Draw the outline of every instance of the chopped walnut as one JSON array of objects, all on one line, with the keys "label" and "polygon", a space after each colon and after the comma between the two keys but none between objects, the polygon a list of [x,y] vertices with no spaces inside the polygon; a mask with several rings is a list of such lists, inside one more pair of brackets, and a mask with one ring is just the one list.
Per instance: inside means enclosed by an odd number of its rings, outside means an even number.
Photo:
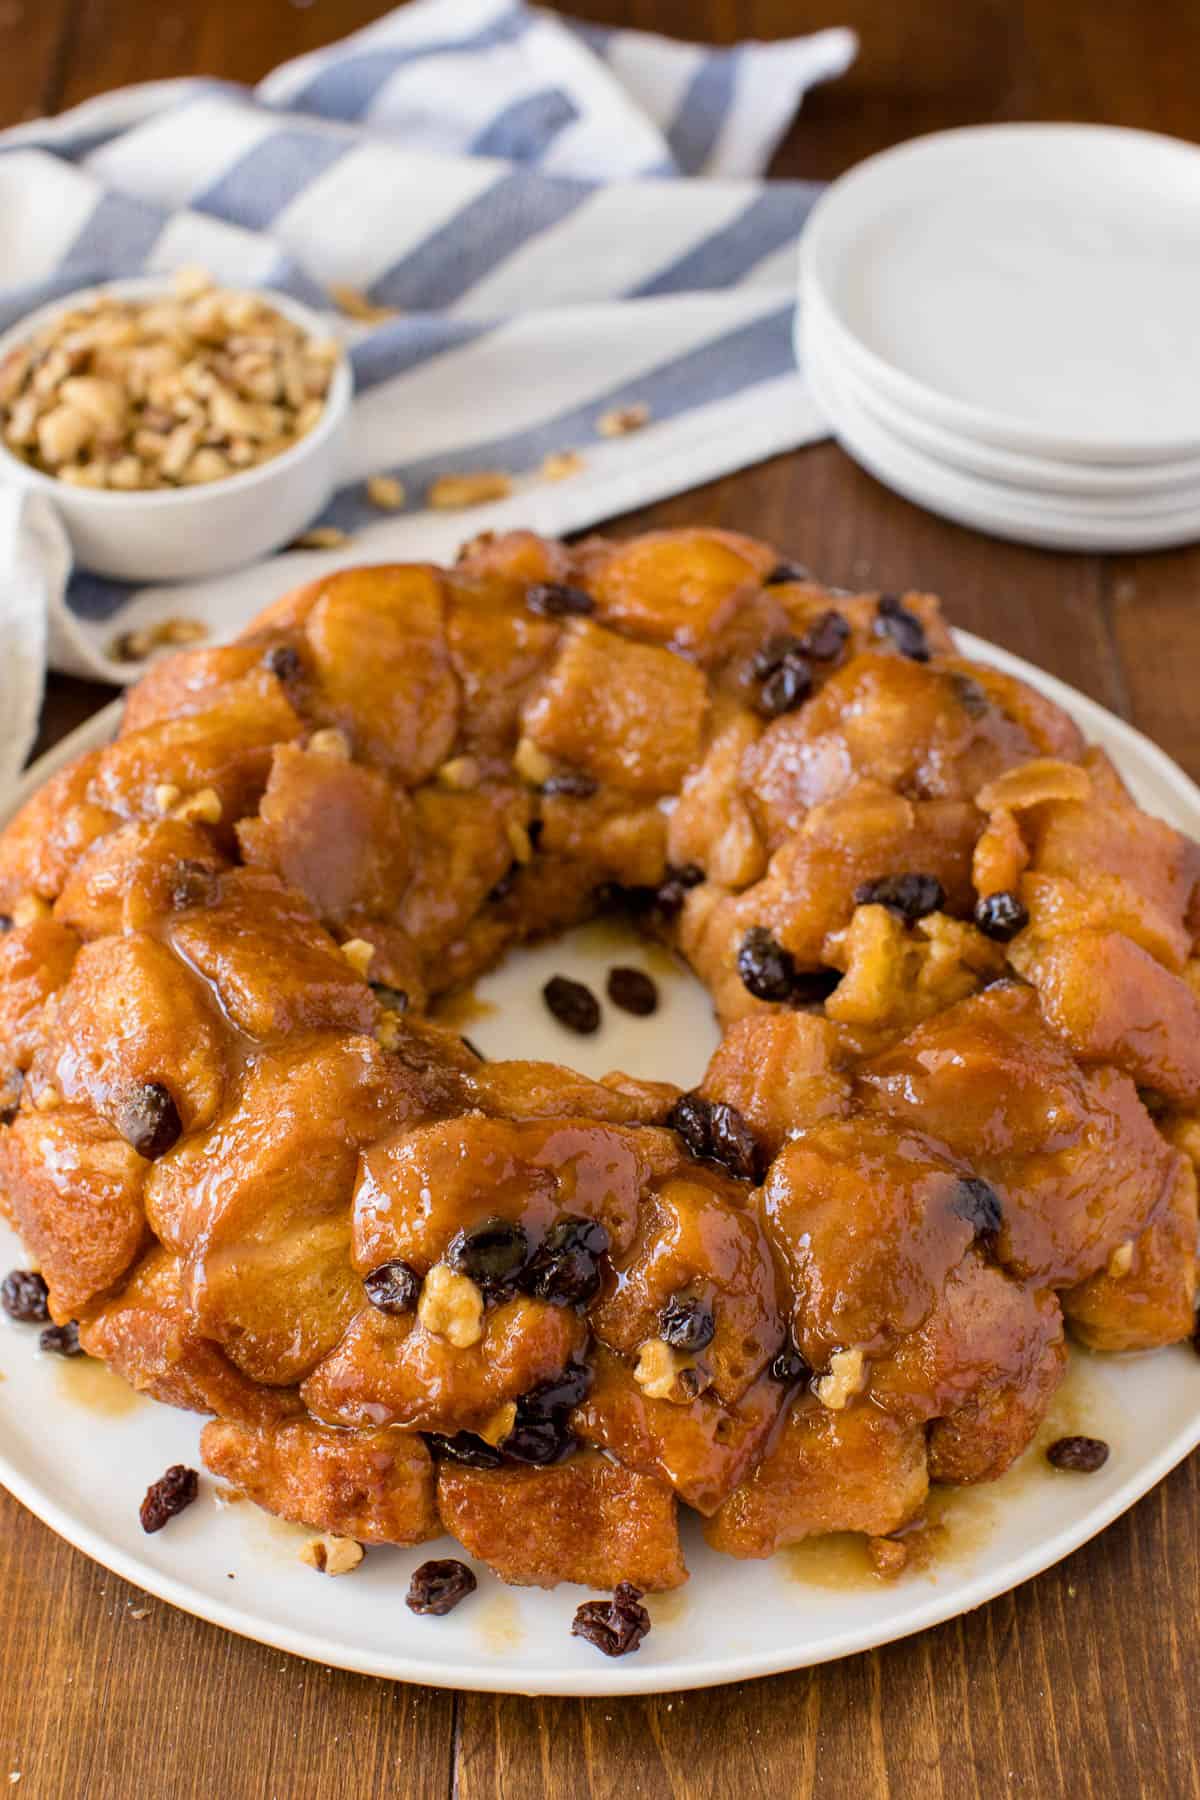
[{"label": "chopped walnut", "polygon": [[478,787],[481,777],[481,769],[477,759],[470,755],[462,755],[451,759],[441,765],[437,771],[437,779],[440,785],[452,791],[467,791]]},{"label": "chopped walnut", "polygon": [[176,648],[200,641],[208,635],[208,627],[203,621],[177,615],[156,624],[119,633],[110,641],[107,653],[111,660],[123,662],[144,660],[159,648]]},{"label": "chopped walnut", "polygon": [[398,316],[396,309],[375,304],[360,290],[348,284],[338,283],[329,285],[329,293],[336,306],[348,317],[365,324],[376,324],[385,322]]},{"label": "chopped walnut", "polygon": [[1120,1279],[1129,1273],[1133,1263],[1134,1245],[1132,1240],[1127,1240],[1115,1247],[1109,1257],[1107,1264],[1107,1274],[1114,1279]]},{"label": "chopped walnut", "polygon": [[881,1579],[894,1579],[903,1572],[909,1562],[909,1549],[903,1541],[887,1537],[870,1537],[867,1541],[867,1554],[873,1570]]},{"label": "chopped walnut", "polygon": [[507,498],[512,494],[512,483],[509,476],[499,471],[482,471],[471,474],[448,474],[436,478],[429,488],[427,498],[429,506],[440,511],[472,507],[489,501]]},{"label": "chopped walnut", "polygon": [[452,1270],[446,1264],[440,1263],[430,1269],[425,1278],[417,1310],[420,1323],[431,1335],[442,1337],[456,1348],[465,1348],[479,1341],[483,1331],[484,1302],[481,1291],[469,1277]]},{"label": "chopped walnut", "polygon": [[649,406],[644,403],[635,403],[627,406],[611,409],[600,416],[595,427],[600,437],[611,438],[626,435],[643,428],[648,424],[651,414]]},{"label": "chopped walnut", "polygon": [[515,861],[521,864],[528,864],[533,858],[533,846],[528,829],[516,820],[508,819],[505,828],[509,846]]},{"label": "chopped walnut", "polygon": [[307,742],[306,748],[311,753],[334,759],[346,761],[351,760],[351,746],[344,732],[336,728],[326,728],[314,732]]},{"label": "chopped walnut", "polygon": [[476,1429],[476,1434],[489,1444],[495,1446],[510,1435],[516,1423],[517,1408],[515,1402],[510,1402],[498,1408],[480,1425]]},{"label": "chopped walnut", "polygon": [[40,1089],[34,1098],[34,1107],[41,1112],[46,1112],[55,1110],[59,1107],[61,1099],[59,1092],[53,1085],[45,1084]]},{"label": "chopped walnut", "polygon": [[161,783],[156,785],[153,791],[153,798],[156,811],[164,816],[170,815],[171,810],[182,800],[182,791],[175,783]]},{"label": "chopped walnut", "polygon": [[334,526],[312,527],[298,536],[290,545],[292,549],[315,550],[325,550],[338,548],[350,542],[350,535],[342,529]]},{"label": "chopped walnut", "polygon": [[513,756],[513,768],[523,781],[532,786],[539,787],[553,775],[555,764],[528,736],[521,736]]},{"label": "chopped walnut", "polygon": [[378,474],[368,479],[366,485],[367,496],[372,505],[383,511],[396,511],[402,509],[406,500],[406,492],[402,483],[395,477],[384,474]]},{"label": "chopped walnut", "polygon": [[634,1379],[647,1397],[667,1400],[679,1404],[689,1404],[709,1384],[695,1357],[674,1349],[663,1340],[657,1338],[648,1340],[641,1345],[634,1371]]},{"label": "chopped walnut", "polygon": [[171,816],[184,822],[214,825],[220,822],[223,810],[220,797],[213,787],[206,787],[182,800],[172,809]]},{"label": "chopped walnut", "polygon": [[316,1570],[331,1576],[341,1575],[352,1571],[362,1563],[365,1553],[362,1545],[353,1539],[327,1534],[307,1541],[299,1551],[300,1560]]},{"label": "chopped walnut", "polygon": [[556,482],[567,479],[583,471],[586,466],[585,459],[575,450],[548,454],[543,460],[541,467],[541,474],[546,481]]},{"label": "chopped walnut", "polygon": [[813,1382],[813,1390],[823,1405],[831,1410],[842,1410],[866,1385],[868,1372],[862,1348],[855,1347],[836,1351],[830,1359],[829,1373]]},{"label": "chopped walnut", "polygon": [[343,956],[353,969],[366,980],[369,967],[375,952],[375,946],[363,938],[354,938],[341,943],[340,948]]}]

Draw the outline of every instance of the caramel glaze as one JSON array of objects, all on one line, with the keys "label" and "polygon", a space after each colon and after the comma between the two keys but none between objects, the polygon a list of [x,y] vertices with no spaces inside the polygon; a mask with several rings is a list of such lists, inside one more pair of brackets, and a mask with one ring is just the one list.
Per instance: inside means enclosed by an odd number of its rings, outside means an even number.
[{"label": "caramel glaze", "polygon": [[[671,1588],[684,1579],[676,1504],[696,1508],[714,1547],[752,1557],[829,1532],[888,1538],[922,1517],[930,1485],[992,1481],[1034,1440],[1066,1367],[1066,1325],[1096,1349],[1152,1348],[1189,1334],[1194,1300],[1200,1085],[1200,852],[1141,812],[1059,709],[1010,678],[957,658],[932,598],[830,595],[736,533],[686,531],[568,549],[520,533],[471,545],[457,567],[350,570],[281,599],[237,643],[160,663],[131,694],[120,738],[54,777],[0,839],[0,1092],[21,1097],[0,1135],[0,1201],[46,1272],[55,1319],[78,1318],[85,1347],[151,1396],[215,1416],[202,1438],[208,1466],[281,1517],[366,1541],[414,1542],[447,1528],[509,1580]],[[515,943],[593,917],[616,900],[707,983],[727,1033],[687,1109],[670,1083],[586,1078],[549,1063],[485,1062],[430,1012]],[[479,1288],[440,1320],[412,1302],[447,1257]],[[461,1246],[483,1224],[516,1251],[494,1279]],[[363,1278],[399,1264],[400,1310],[370,1304]],[[563,1230],[592,1247],[565,1261]]]}]

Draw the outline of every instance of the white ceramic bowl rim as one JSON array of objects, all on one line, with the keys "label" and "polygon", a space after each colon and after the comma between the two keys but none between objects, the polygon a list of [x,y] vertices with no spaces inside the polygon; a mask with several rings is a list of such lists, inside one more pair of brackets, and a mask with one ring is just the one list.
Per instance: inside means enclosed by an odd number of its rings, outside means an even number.
[{"label": "white ceramic bowl rim", "polygon": [[[256,466],[212,481],[175,488],[124,491],[76,487],[23,461],[0,440],[0,481],[10,466],[23,485],[35,488],[60,501],[67,492],[73,502],[119,509],[130,504],[164,510],[198,504],[198,497],[244,491],[281,472],[323,443],[337,427],[350,400],[353,383],[349,361],[344,346],[335,366],[321,415],[314,427],[286,451]],[[168,278],[138,277],[93,284],[50,302],[22,318],[0,337],[0,359],[57,317],[107,295],[119,298],[169,298],[173,292]],[[248,287],[244,290],[255,294],[316,339],[333,337],[315,311],[276,289]]]}]

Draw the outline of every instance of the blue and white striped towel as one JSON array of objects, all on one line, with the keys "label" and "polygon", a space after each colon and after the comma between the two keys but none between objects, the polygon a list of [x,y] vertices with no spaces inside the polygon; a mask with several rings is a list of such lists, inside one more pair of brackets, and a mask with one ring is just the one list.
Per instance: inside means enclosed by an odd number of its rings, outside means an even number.
[{"label": "blue and white striped towel", "polygon": [[[825,427],[795,367],[792,345],[795,245],[817,190],[812,183],[756,180],[810,85],[843,72],[856,52],[853,35],[839,29],[792,41],[713,50],[635,32],[574,25],[515,0],[415,0],[358,34],[273,72],[254,92],[208,79],[157,83],[108,95],[62,116],[0,134],[0,329],[46,301],[98,280],[204,264],[224,282],[273,286],[323,308],[337,283],[356,288],[397,316],[371,328],[339,321],[350,346],[357,386],[349,466],[324,520],[355,533],[347,550],[288,553],[215,582],[137,590],[75,572],[45,503],[0,494],[0,778],[20,763],[37,716],[43,663],[116,683],[131,673],[105,655],[113,634],[168,614],[200,617],[220,637],[285,588],[348,562],[447,556],[472,532],[523,523],[552,534],[577,529],[822,435]],[[516,478],[512,498],[452,514],[426,511],[423,496],[436,475],[499,468]],[[365,478],[385,470],[399,476],[409,497],[405,512],[384,516],[366,502]],[[596,420],[610,408],[648,406],[651,423],[626,437],[598,438]],[[582,453],[584,469],[557,484],[540,478],[543,457],[567,449]]]}]

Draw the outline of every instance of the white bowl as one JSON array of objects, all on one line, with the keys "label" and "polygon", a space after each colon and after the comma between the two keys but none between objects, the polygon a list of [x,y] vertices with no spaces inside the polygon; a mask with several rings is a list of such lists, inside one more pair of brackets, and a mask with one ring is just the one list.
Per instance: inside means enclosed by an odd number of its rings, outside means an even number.
[{"label": "white bowl", "polygon": [[[294,447],[268,462],[207,485],[129,493],[74,487],[27,465],[0,443],[0,483],[36,491],[49,498],[66,526],[78,564],[97,574],[137,583],[205,578],[253,562],[294,539],[326,506],[338,478],[353,388],[350,364],[344,355],[336,364],[321,418]],[[117,298],[151,298],[171,292],[167,281],[144,279],[108,282],[72,294],[27,316],[0,338],[0,359],[59,315],[108,294]],[[318,314],[274,290],[260,290],[265,300],[315,339],[330,335]]]}]

